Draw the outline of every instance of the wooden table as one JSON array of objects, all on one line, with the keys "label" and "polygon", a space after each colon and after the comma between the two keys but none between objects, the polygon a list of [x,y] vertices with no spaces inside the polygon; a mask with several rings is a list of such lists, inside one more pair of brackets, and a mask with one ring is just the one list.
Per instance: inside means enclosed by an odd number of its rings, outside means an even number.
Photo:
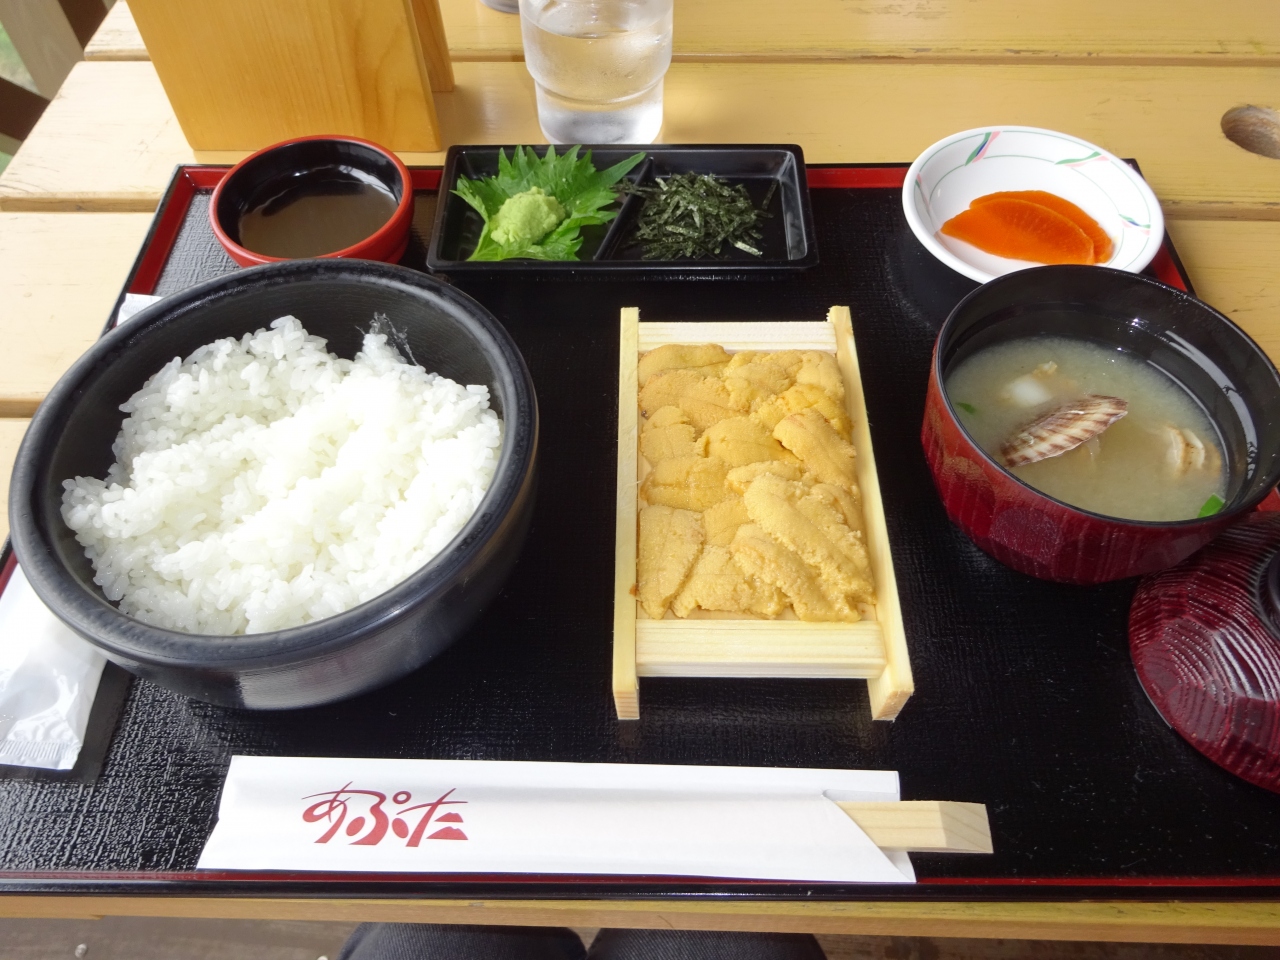
[{"label": "wooden table", "polygon": [[[840,0],[801,0],[782,9],[774,0],[707,0],[675,6],[674,59],[678,62],[703,61],[798,62],[879,59],[961,63],[1058,63],[1170,65],[1274,65],[1280,57],[1280,23],[1264,0],[1243,0],[1217,5],[1194,0],[1174,0],[1161,4],[1082,0],[1057,10],[1032,8],[1020,0],[909,0],[903,3],[848,4]],[[523,60],[518,18],[495,11],[474,0],[439,0],[453,61]],[[125,1],[117,2],[84,52],[89,60],[142,60],[148,56]]]},{"label": "wooden table", "polygon": [[[811,161],[904,161],[954,129],[994,122],[1028,123],[1068,130],[1139,161],[1166,208],[1170,233],[1199,292],[1280,357],[1280,162],[1249,154],[1222,137],[1221,113],[1244,102],[1280,106],[1280,23],[1269,0],[1204,4],[1196,0],[1135,4],[1084,0],[1051,12],[1014,0],[909,0],[900,4],[799,0],[785,9],[765,0],[703,0],[678,3],[674,61],[667,83],[666,142],[796,142]],[[184,141],[123,2],[117,3],[71,76],[0,181],[0,322],[8,348],[0,359],[0,473],[6,476],[28,417],[63,370],[98,334],[175,164],[196,159]],[[50,917],[112,914],[660,926],[860,933],[1262,944],[1280,944],[1280,904],[1183,902],[1003,903],[798,903],[538,901],[304,900],[11,896],[0,898],[0,915]],[[518,21],[469,0],[441,0],[459,87],[436,98],[447,142],[542,142],[535,120],[532,85],[520,61]],[[438,155],[406,156],[410,163],[440,162]]]}]

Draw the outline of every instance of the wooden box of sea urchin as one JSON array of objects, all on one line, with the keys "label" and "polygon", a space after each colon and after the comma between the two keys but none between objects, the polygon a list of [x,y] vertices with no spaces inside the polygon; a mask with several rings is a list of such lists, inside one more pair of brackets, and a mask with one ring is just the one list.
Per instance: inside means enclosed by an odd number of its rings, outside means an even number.
[{"label": "wooden box of sea urchin", "polygon": [[[702,677],[865,678],[873,719],[894,719],[914,690],[912,675],[848,307],[832,307],[825,322],[641,323],[635,307],[621,310],[613,682],[615,704],[621,720],[639,717],[640,676]],[[637,563],[642,535],[641,511],[654,505],[644,502],[651,465],[641,453],[642,410],[641,357],[669,344],[717,344],[729,353],[811,351],[830,377],[837,376],[844,387],[839,409],[826,407],[848,437],[839,445],[856,481],[850,488],[856,500],[860,493],[861,530],[837,529],[834,539],[823,540],[802,515],[835,508],[849,499],[826,486],[828,505],[795,502],[788,518],[798,530],[795,537],[739,517],[736,530],[756,539],[794,569],[812,571],[815,551],[829,550],[840,565],[848,554],[871,582],[873,591],[849,601],[842,621],[823,620],[823,609],[805,609],[806,619],[799,618],[793,604],[779,612],[775,585],[775,601],[764,615],[699,609],[686,601],[678,618],[669,607],[660,619],[647,615],[640,596],[652,597],[653,564]],[[663,556],[674,555],[675,573],[688,587],[705,544],[712,543],[709,519],[700,534],[689,511],[676,504],[648,524],[676,519],[694,532],[682,541],[676,533],[664,540]],[[785,479],[810,465],[789,450],[781,454],[792,466],[778,469],[781,481],[769,480],[772,490],[793,496],[814,488],[816,479],[808,474],[788,486]],[[803,410],[791,429],[808,417],[822,429],[831,428],[827,419]],[[690,427],[683,438],[699,433],[704,447],[711,428]],[[735,563],[752,544],[733,540]],[[678,408],[668,408],[667,418],[675,425],[683,421]],[[768,500],[742,496],[755,510]],[[727,563],[723,547],[714,562]],[[686,456],[692,469],[703,466]],[[784,544],[765,537],[777,533]]]}]

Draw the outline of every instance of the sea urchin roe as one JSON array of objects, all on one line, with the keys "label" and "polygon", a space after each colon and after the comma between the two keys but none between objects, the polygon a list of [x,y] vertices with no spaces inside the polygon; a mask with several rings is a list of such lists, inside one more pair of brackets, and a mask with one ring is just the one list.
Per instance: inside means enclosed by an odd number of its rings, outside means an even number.
[{"label": "sea urchin roe", "polygon": [[790,611],[801,620],[857,622],[861,605],[875,602],[847,416],[840,402],[846,391],[833,355],[815,351],[743,351],[731,355],[718,346],[705,344],[662,346],[640,358],[642,482],[639,487],[638,600],[649,619],[723,613],[771,619]]},{"label": "sea urchin roe", "polygon": [[943,234],[971,244],[988,253],[1008,258],[1050,264],[1093,264],[1106,262],[1112,256],[1113,246],[1110,238],[1098,223],[1076,205],[1045,191],[1004,191],[976,198],[966,210],[947,221],[940,230]]}]

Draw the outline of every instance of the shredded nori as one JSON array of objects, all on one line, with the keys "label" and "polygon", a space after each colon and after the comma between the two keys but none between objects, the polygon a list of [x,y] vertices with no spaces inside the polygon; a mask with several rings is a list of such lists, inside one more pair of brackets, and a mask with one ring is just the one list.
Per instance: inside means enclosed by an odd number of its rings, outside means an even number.
[{"label": "shredded nori", "polygon": [[726,244],[755,256],[763,255],[754,242],[764,237],[758,225],[775,193],[777,181],[773,181],[759,209],[755,208],[743,184],[731,185],[714,175],[687,173],[656,180],[653,186],[637,186],[624,181],[620,186],[623,191],[642,195],[646,199],[637,222],[636,236],[643,244],[643,259],[650,260],[720,258]]}]

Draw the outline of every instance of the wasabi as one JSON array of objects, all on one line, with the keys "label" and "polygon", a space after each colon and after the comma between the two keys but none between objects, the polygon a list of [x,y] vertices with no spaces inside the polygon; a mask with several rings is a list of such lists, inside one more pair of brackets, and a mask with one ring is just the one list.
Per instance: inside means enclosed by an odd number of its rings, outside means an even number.
[{"label": "wasabi", "polygon": [[499,209],[492,221],[491,235],[494,241],[506,247],[537,243],[565,219],[567,214],[563,206],[555,197],[548,194],[540,187],[534,186],[507,199]]}]

